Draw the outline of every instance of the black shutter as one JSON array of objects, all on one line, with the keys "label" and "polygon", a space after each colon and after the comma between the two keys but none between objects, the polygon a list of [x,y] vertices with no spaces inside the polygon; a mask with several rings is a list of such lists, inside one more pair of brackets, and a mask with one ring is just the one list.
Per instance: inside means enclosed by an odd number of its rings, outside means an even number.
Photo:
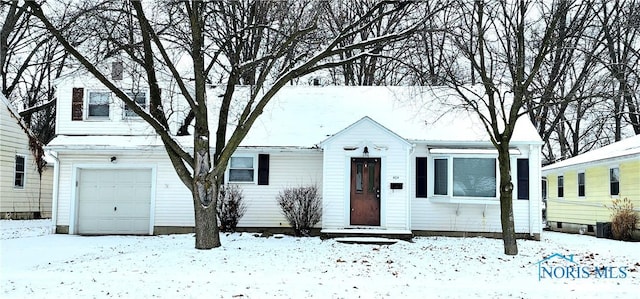
[{"label": "black shutter", "polygon": [[258,157],[258,185],[268,185],[269,183],[269,155],[267,154],[259,154]]},{"label": "black shutter", "polygon": [[529,159],[517,159],[517,183],[518,189],[517,191],[518,195],[517,199],[528,200],[529,198]]},{"label": "black shutter", "polygon": [[416,160],[416,197],[420,197],[425,198],[427,197],[427,157],[417,157]]},{"label": "black shutter", "polygon": [[72,121],[82,121],[83,119],[83,99],[84,89],[82,88],[73,88],[72,93]]}]

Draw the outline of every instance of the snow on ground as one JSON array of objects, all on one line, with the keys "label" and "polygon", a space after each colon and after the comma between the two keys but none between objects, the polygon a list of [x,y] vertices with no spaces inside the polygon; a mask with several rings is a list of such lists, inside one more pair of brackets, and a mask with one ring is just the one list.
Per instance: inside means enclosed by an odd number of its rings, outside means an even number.
[{"label": "snow on ground", "polygon": [[[49,298],[367,298],[455,298],[464,297],[487,298],[505,297],[522,298],[554,297],[563,298],[636,298],[640,289],[640,243],[628,243],[585,236],[545,232],[542,241],[518,241],[520,254],[514,257],[503,255],[502,240],[480,238],[416,237],[412,243],[401,241],[393,245],[354,245],[316,238],[261,238],[249,233],[222,235],[223,247],[202,252],[194,249],[193,234],[156,236],[111,236],[91,237],[46,234],[50,221],[5,221],[0,223],[0,298],[44,297]],[[614,278],[597,277],[593,273],[587,278],[539,279],[537,262],[556,253],[567,256],[574,255],[574,260],[581,268],[614,267]],[[542,264],[564,271],[571,263],[556,257]],[[618,267],[627,267],[622,275]]]}]

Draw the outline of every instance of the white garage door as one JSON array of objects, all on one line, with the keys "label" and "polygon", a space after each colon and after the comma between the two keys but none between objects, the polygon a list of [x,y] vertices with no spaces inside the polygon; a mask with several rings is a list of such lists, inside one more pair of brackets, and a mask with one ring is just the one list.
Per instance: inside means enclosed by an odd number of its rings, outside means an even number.
[{"label": "white garage door", "polygon": [[79,234],[149,234],[151,190],[151,169],[80,169],[78,177],[78,221],[77,225]]}]

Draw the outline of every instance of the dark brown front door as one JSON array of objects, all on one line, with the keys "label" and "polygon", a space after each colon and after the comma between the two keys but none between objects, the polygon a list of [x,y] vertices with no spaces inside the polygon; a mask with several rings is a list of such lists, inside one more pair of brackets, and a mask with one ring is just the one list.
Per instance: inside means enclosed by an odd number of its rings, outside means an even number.
[{"label": "dark brown front door", "polygon": [[351,158],[351,165],[350,220],[350,225],[380,226],[380,158]]}]

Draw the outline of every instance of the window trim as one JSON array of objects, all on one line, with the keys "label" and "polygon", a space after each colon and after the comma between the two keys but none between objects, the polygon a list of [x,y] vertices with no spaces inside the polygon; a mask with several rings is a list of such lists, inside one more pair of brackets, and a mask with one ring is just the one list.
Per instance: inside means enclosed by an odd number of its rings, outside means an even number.
[{"label": "window trim", "polygon": [[[14,169],[13,184],[13,189],[17,189],[21,190],[25,189],[26,184],[27,170],[27,156],[25,155],[19,154],[15,154],[14,164],[13,171]],[[16,185],[16,180],[19,173],[17,169],[18,164],[17,161],[19,157],[22,158],[22,166],[23,168],[21,173],[22,175],[21,185]]]},{"label": "window trim", "polygon": [[[144,94],[145,102],[143,108],[143,110],[148,111],[150,103],[149,96],[148,92],[145,90],[137,90],[136,92],[130,91],[125,91],[125,94],[131,98],[135,101],[134,95],[139,94]],[[125,102],[121,100],[122,118],[124,120],[142,120],[141,116],[136,114],[135,112],[131,111],[132,115],[127,115],[128,109],[129,109]],[[139,102],[138,105],[140,105]]]},{"label": "window trim", "polygon": [[[619,198],[620,196],[620,182],[621,174],[619,165],[615,165],[608,167],[609,171],[608,172],[609,180],[608,178],[609,184],[608,182],[609,188],[609,194],[611,198]],[[613,169],[617,169],[618,175],[617,185],[617,189],[618,193],[616,194],[612,194],[612,188],[611,188],[613,183],[611,174]]]},{"label": "window trim", "polygon": [[[112,115],[112,94],[109,90],[99,89],[95,89],[86,91],[85,105],[86,103],[85,116],[84,120],[95,121],[99,121],[110,120]],[[101,93],[108,94],[109,99],[107,104],[108,110],[108,116],[90,116],[90,108],[91,104],[90,101],[92,93]]]},{"label": "window trim", "polygon": [[[564,174],[558,174],[556,178],[556,194],[558,198],[564,198],[564,183],[565,179],[564,178]],[[560,180],[562,177],[562,193],[561,191]]]},{"label": "window trim", "polygon": [[[494,203],[499,201],[499,169],[498,160],[496,155],[474,155],[455,154],[451,155],[435,155],[430,157],[428,165],[429,172],[428,173],[428,179],[434,188],[429,188],[428,193],[429,197],[433,197],[436,202],[443,202],[443,199],[448,199],[448,202],[471,203]],[[488,159],[494,160],[495,170],[494,174],[495,182],[495,196],[491,197],[469,196],[453,196],[454,183],[454,175],[453,160],[456,158]],[[447,194],[435,194],[435,174],[436,160],[447,160]]]},{"label": "window trim", "polygon": [[[257,154],[234,154],[229,160],[228,166],[226,170],[225,180],[229,183],[236,184],[257,184],[257,174],[258,170],[257,163]],[[253,175],[251,181],[232,181],[230,173],[232,169],[231,164],[233,158],[252,158],[252,166],[251,170],[253,170]],[[236,169],[245,170],[250,168],[232,168]]]},{"label": "window trim", "polygon": [[[577,188],[577,193],[578,198],[585,198],[586,196],[586,174],[584,170],[581,170],[577,172],[576,180]],[[584,194],[580,195],[580,177],[581,173],[583,177],[583,185],[582,183],[583,188],[582,189],[583,193]]]}]

